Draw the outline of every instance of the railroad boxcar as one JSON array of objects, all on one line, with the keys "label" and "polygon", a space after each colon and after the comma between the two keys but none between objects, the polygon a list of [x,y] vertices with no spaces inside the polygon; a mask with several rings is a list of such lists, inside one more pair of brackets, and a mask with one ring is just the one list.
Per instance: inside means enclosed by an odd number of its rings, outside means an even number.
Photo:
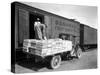
[{"label": "railroad boxcar", "polygon": [[33,7],[29,5],[17,2],[14,3],[15,7],[15,16],[14,20],[15,18],[15,23],[12,25],[15,25],[15,48],[19,48],[22,47],[23,41],[25,39],[33,39],[35,38],[34,34],[35,36],[34,29],[34,23],[37,18],[39,18],[41,22],[42,23],[47,25],[46,31],[46,35],[47,39],[56,38],[62,38],[62,36],[63,36],[67,37],[64,39],[73,41],[73,44],[77,42],[75,41],[79,41],[80,37],[80,23],[74,20],[70,19],[60,16],[56,15],[46,11]]},{"label": "railroad boxcar", "polygon": [[80,43],[81,47],[85,50],[86,49],[93,48],[97,48],[97,29],[91,27],[84,24],[80,24]]}]

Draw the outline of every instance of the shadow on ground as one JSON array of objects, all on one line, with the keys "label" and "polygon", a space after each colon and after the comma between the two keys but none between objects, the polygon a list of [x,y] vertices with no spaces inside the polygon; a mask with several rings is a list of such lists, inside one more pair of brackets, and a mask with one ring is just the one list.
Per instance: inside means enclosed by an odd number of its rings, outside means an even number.
[{"label": "shadow on ground", "polygon": [[[17,53],[16,64],[17,64],[25,68],[27,68],[35,71],[39,71],[39,70],[44,68],[51,69],[48,62],[45,62],[41,61],[36,63],[34,60],[34,58],[32,58],[32,57],[27,59],[25,54],[21,52],[17,52],[16,55]],[[65,59],[62,59],[62,61],[72,60],[72,58],[67,59],[63,58]]]},{"label": "shadow on ground", "polygon": [[32,70],[37,71],[43,68],[47,68],[47,64],[43,63],[44,62],[39,62],[35,63],[34,60],[30,59],[24,59],[26,60],[18,61],[17,64],[21,66]]},{"label": "shadow on ground", "polygon": [[49,68],[47,67],[48,65],[48,64],[43,62],[39,62],[35,63],[34,58],[32,58],[32,57],[27,59],[26,56],[26,54],[21,51],[23,50],[18,50],[20,51],[16,51],[16,64],[17,64],[21,66],[32,70],[37,71],[43,68]]}]

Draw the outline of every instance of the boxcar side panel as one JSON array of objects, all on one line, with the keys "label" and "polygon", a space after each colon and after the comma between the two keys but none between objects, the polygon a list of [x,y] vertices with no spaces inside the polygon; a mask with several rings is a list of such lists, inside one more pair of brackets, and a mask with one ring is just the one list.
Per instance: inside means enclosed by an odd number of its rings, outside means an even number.
[{"label": "boxcar side panel", "polygon": [[[52,16],[52,21],[53,31],[55,32],[54,36],[57,37],[58,34],[61,33],[69,34],[75,36],[80,36],[80,27],[79,23],[77,23],[73,21],[69,21],[65,19],[60,18],[58,17]],[[56,34],[56,35],[55,36],[55,34]]]},{"label": "boxcar side panel", "polygon": [[85,45],[92,44],[97,44],[97,30],[95,29],[84,25],[84,43]]},{"label": "boxcar side panel", "polygon": [[26,39],[30,38],[29,37],[29,18],[28,11],[27,11],[23,9],[19,9],[19,10],[18,14],[19,13],[18,17],[19,15],[18,21],[19,19],[18,23],[19,21],[18,25],[18,29],[19,29],[18,33],[19,37],[19,45],[22,45],[23,44],[23,40]]}]

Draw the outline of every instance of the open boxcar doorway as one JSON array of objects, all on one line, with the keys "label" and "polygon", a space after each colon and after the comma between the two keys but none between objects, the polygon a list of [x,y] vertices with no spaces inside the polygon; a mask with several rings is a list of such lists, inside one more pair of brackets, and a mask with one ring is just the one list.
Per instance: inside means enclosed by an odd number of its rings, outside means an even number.
[{"label": "open boxcar doorway", "polygon": [[38,18],[39,18],[41,23],[44,23],[44,16],[40,14],[36,13],[30,13],[29,16],[29,38],[31,39],[35,39],[36,37],[35,36],[34,23],[37,19]]}]

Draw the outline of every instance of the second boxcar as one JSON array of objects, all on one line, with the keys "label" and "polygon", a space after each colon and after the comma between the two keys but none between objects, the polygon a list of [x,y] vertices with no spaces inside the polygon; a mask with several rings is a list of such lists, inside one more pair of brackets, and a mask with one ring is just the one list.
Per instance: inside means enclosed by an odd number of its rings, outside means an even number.
[{"label": "second boxcar", "polygon": [[97,48],[97,29],[91,27],[84,24],[80,24],[80,42],[81,46],[85,49],[93,48]]}]

